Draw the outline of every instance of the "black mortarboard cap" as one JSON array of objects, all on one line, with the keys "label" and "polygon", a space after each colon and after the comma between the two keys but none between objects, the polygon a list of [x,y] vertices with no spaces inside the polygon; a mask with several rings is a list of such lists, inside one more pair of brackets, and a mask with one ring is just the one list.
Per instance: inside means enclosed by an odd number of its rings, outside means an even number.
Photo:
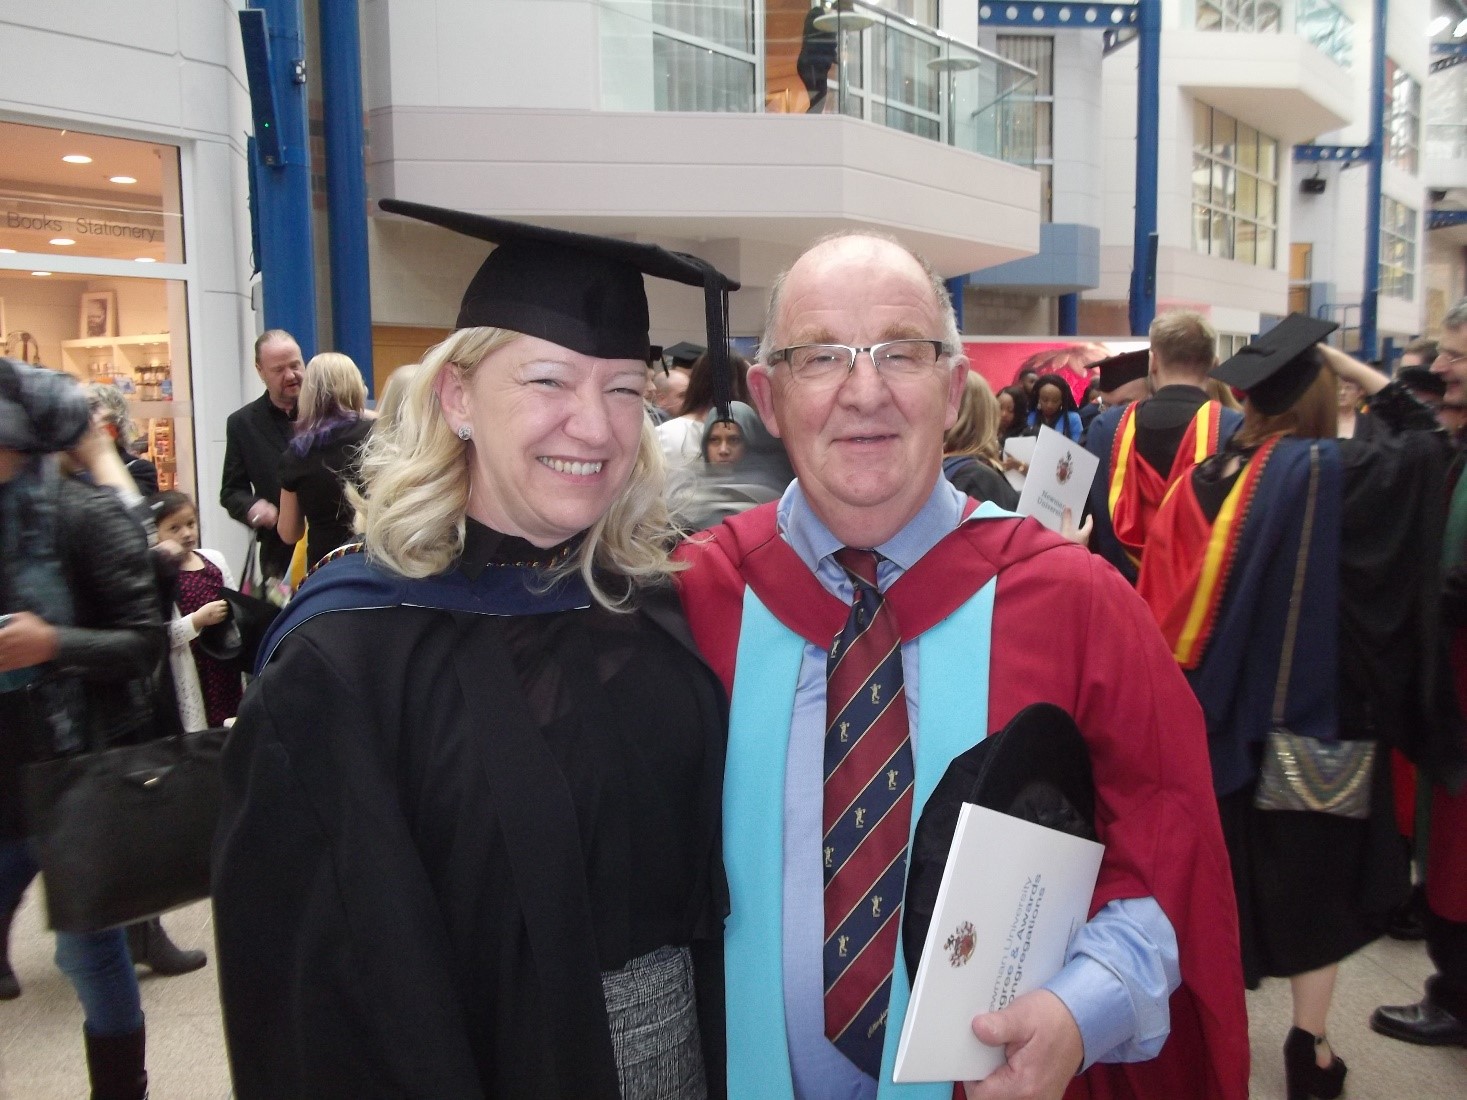
[{"label": "black mortarboard cap", "polygon": [[649,275],[704,289],[705,321],[713,357],[715,402],[725,415],[730,392],[727,340],[728,293],[740,286],[704,260],[648,244],[550,228],[394,199],[384,199],[378,204],[385,211],[427,222],[497,245],[470,282],[461,303],[456,327],[500,327],[542,339],[597,358],[651,360],[649,310],[642,275]]},{"label": "black mortarboard cap", "polygon": [[1128,383],[1146,377],[1149,369],[1149,349],[1143,348],[1114,355],[1095,364],[1099,371],[1098,380],[1099,389],[1103,393],[1113,392]]},{"label": "black mortarboard cap", "polygon": [[705,353],[706,349],[701,345],[687,341],[681,341],[664,350],[663,357],[674,365],[690,365]]},{"label": "black mortarboard cap", "polygon": [[924,806],[915,831],[902,920],[903,948],[909,976],[914,980],[963,803],[971,803],[1094,841],[1094,786],[1088,748],[1072,717],[1057,705],[1042,703],[1025,707],[1005,726],[953,760]]},{"label": "black mortarboard cap", "polygon": [[1446,383],[1443,377],[1434,373],[1427,366],[1411,366],[1399,368],[1394,379],[1413,391],[1424,393],[1437,398],[1445,397]]},{"label": "black mortarboard cap", "polygon": [[1334,322],[1319,320],[1302,313],[1293,313],[1272,329],[1241,349],[1229,359],[1212,370],[1211,376],[1247,394],[1251,402],[1265,415],[1276,415],[1285,411],[1307,390],[1323,366],[1315,346],[1339,326]]}]

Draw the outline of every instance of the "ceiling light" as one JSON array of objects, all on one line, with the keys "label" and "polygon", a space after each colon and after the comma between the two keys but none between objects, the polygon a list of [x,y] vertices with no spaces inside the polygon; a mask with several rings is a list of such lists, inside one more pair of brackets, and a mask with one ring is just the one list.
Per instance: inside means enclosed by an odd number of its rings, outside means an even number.
[{"label": "ceiling light", "polygon": [[143,263],[152,263],[156,262],[156,259],[152,257],[137,257],[134,262]]},{"label": "ceiling light", "polygon": [[137,183],[137,179],[133,177],[124,175],[109,177],[109,181],[115,184],[128,185]]},{"label": "ceiling light", "polygon": [[48,243],[54,246],[70,246],[76,243],[73,239],[69,238],[59,237],[51,239]]},{"label": "ceiling light", "polygon": [[1456,38],[1467,36],[1467,18],[1464,18],[1459,21],[1453,31],[1453,37]]},{"label": "ceiling light", "polygon": [[37,277],[48,277],[53,273],[49,271],[32,271],[31,274]]},{"label": "ceiling light", "polygon": [[0,248],[0,254],[15,254],[18,250],[11,248]]},{"label": "ceiling light", "polygon": [[62,157],[63,162],[74,164],[87,164],[92,163],[92,158],[82,154],[70,154]]},{"label": "ceiling light", "polygon": [[1430,37],[1434,37],[1445,29],[1449,25],[1451,21],[1449,16],[1443,15],[1434,18],[1428,26],[1426,34]]}]

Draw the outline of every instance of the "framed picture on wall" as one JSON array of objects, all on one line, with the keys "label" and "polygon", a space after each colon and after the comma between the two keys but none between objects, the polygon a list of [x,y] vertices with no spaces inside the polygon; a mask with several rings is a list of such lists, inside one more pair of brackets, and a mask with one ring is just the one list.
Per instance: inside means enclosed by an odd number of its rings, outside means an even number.
[{"label": "framed picture on wall", "polygon": [[118,332],[116,291],[83,292],[80,300],[79,323],[79,338],[92,338],[116,337]]}]

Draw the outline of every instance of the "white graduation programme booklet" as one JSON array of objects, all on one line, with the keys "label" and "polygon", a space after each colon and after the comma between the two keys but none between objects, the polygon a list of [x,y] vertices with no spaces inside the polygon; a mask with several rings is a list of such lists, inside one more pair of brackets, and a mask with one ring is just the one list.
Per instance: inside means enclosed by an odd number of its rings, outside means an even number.
[{"label": "white graduation programme booklet", "polygon": [[1029,464],[1029,469],[1015,511],[1021,515],[1032,516],[1051,529],[1060,531],[1063,508],[1070,507],[1075,524],[1081,523],[1089,492],[1099,464],[1097,457],[1059,432],[1042,425]]},{"label": "white graduation programme booklet", "polygon": [[1103,845],[967,803],[960,814],[906,1015],[894,1067],[896,1083],[981,1080],[1005,1063],[1004,1049],[981,1044],[970,1028],[975,1015],[1001,1009],[1022,994],[1041,986],[1062,968],[1070,938],[1087,919],[1103,851]]},{"label": "white graduation programme booklet", "polygon": [[[1027,465],[1032,457],[1037,439],[1033,437],[1025,436],[1017,436],[1009,439],[1004,443],[1003,453],[1005,457],[1012,458]],[[1015,490],[1022,490],[1025,482],[1025,474],[1020,470],[1012,469],[1004,471],[1004,476]]]}]

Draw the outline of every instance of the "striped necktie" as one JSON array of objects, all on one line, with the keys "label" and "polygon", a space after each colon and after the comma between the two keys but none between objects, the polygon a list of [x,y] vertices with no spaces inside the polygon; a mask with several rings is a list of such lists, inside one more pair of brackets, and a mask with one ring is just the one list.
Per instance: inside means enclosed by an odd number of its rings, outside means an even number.
[{"label": "striped necktie", "polygon": [[904,887],[912,803],[913,768],[898,627],[877,586],[875,552],[843,547],[834,558],[850,575],[855,590],[847,623],[832,645],[827,664],[827,727],[824,752],[823,843],[825,937],[824,942],[824,1004],[826,1035],[849,1060],[871,1077],[879,1076]]}]

